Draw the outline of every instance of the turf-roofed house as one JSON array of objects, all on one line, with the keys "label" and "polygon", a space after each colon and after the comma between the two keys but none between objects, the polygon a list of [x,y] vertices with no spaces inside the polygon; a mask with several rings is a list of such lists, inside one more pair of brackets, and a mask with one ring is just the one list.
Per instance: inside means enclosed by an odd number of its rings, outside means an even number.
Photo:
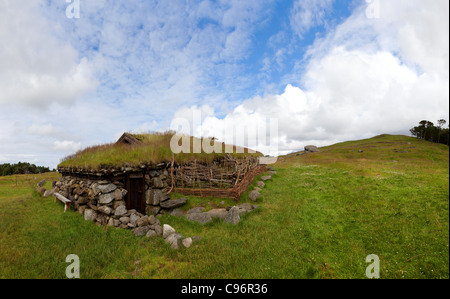
[{"label": "turf-roofed house", "polygon": [[[71,156],[65,158],[58,166],[58,170],[62,175],[60,181],[55,183],[55,191],[72,203],[73,208],[88,219],[104,225],[119,226],[130,228],[136,225],[132,220],[125,225],[120,218],[132,214],[140,216],[164,214],[185,204],[186,198],[171,199],[171,193],[204,197],[234,198],[237,202],[254,178],[266,171],[266,166],[261,163],[262,154],[248,149],[219,143],[222,150],[207,153],[202,149],[196,151],[196,145],[201,145],[205,140],[192,137],[181,138],[177,145],[183,141],[189,145],[188,150],[176,154],[170,149],[175,133],[167,132],[165,133],[139,134],[126,133],[115,143],[96,146],[84,149]],[[208,144],[213,144],[211,139],[207,139]]]}]

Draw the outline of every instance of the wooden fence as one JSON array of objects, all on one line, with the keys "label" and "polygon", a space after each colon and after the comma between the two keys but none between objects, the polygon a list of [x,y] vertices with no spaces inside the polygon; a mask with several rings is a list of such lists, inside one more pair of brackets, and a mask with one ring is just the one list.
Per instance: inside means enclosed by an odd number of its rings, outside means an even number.
[{"label": "wooden fence", "polygon": [[178,188],[176,187],[171,191],[185,195],[190,195],[202,197],[229,198],[232,198],[237,201],[238,201],[241,195],[247,190],[248,186],[252,183],[255,178],[267,170],[265,165],[258,165],[251,170],[246,173],[242,180],[236,181],[235,187],[225,189],[215,188]]}]

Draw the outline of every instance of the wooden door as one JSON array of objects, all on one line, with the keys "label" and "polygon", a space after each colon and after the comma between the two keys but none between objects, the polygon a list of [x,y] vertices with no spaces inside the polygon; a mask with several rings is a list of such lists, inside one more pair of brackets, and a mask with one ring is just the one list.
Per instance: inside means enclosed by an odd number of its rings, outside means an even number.
[{"label": "wooden door", "polygon": [[128,191],[127,195],[126,206],[128,210],[133,209],[145,215],[145,184],[144,175],[129,175],[127,179],[127,191]]}]

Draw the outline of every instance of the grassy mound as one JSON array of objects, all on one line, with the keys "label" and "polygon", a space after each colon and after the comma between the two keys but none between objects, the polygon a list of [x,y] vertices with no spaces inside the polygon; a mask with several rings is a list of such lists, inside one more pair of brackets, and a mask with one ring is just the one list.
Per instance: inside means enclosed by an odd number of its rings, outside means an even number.
[{"label": "grassy mound", "polygon": [[[124,165],[135,166],[139,166],[143,164],[155,164],[172,161],[172,151],[170,148],[170,142],[175,133],[171,132],[164,133],[140,134],[130,134],[142,143],[138,145],[130,145],[113,143],[89,147],[63,159],[63,160],[57,167],[72,167],[88,169],[99,169],[103,167],[119,167]],[[210,163],[216,159],[223,157],[225,153],[226,144],[222,143],[222,152],[208,154],[201,148],[197,151],[200,153],[194,153],[194,145],[203,143],[203,139],[189,137],[190,153],[181,153],[174,156],[175,162],[182,163],[196,160],[201,163]],[[241,158],[248,155],[262,156],[262,153],[255,153],[246,148],[241,148],[233,146],[233,153],[229,153],[235,158]]]}]

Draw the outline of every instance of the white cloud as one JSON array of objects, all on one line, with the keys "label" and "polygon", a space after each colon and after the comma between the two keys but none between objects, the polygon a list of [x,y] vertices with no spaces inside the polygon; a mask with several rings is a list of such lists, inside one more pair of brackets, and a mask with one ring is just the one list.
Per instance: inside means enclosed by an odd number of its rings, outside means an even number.
[{"label": "white cloud", "polygon": [[291,11],[290,19],[290,23],[293,30],[300,38],[313,27],[323,24],[326,14],[331,11],[333,0],[298,0],[294,2],[293,7]]},{"label": "white cloud", "polygon": [[68,141],[66,140],[64,141],[55,141],[53,144],[53,148],[55,151],[68,152],[74,152],[81,149],[81,143],[72,141]]},{"label": "white cloud", "polygon": [[78,62],[78,55],[72,46],[56,38],[52,33],[52,24],[37,12],[40,10],[40,1],[28,1],[25,5],[17,1],[6,0],[0,2],[0,43],[3,45],[0,50],[0,104],[23,104],[38,107],[47,107],[51,102],[66,103],[72,103],[79,97],[95,88],[96,84],[92,77],[92,71],[89,63],[85,58]]},{"label": "white cloud", "polygon": [[[381,16],[386,15],[385,19],[372,20],[365,17],[364,6],[356,10],[354,15],[322,39],[318,40],[309,50],[309,61],[303,72],[296,75],[304,89],[289,85],[281,95],[267,95],[246,100],[223,118],[219,118],[213,115],[205,118],[195,131],[203,133],[205,137],[213,134],[220,139],[230,134],[239,135],[243,133],[230,131],[234,127],[256,127],[269,118],[277,118],[279,123],[278,148],[281,153],[302,150],[305,145],[314,144],[321,146],[352,139],[365,138],[384,133],[407,134],[409,129],[422,119],[436,120],[440,118],[448,119],[449,103],[448,63],[448,44],[443,46],[442,41],[448,39],[448,26],[443,26],[441,22],[432,22],[422,27],[418,25],[433,15],[438,20],[448,20],[448,11],[437,5],[428,6],[423,2],[415,2],[415,14],[409,15],[405,11],[399,22],[388,17],[396,12],[402,10],[401,2],[394,6],[390,0],[388,5],[382,2]],[[421,45],[417,51],[410,51],[416,44]],[[411,38],[405,41],[406,31]],[[445,8],[449,2],[440,2]],[[182,114],[188,115],[185,107]]]}]

